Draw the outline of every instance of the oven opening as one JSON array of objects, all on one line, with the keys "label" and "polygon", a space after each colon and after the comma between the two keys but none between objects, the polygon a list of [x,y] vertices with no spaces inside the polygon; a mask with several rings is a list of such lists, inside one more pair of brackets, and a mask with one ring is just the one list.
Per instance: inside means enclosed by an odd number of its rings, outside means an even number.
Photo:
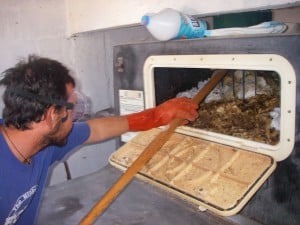
[{"label": "oven opening", "polygon": [[228,73],[211,92],[199,106],[199,119],[187,125],[178,127],[175,132],[210,141],[272,156],[278,162],[288,157],[294,147],[295,131],[296,87],[296,77],[294,69],[287,59],[281,56],[273,54],[232,54],[215,55],[160,55],[148,57],[144,64],[143,76],[144,80],[145,104],[146,108],[151,108],[171,98],[184,96],[192,98],[211,76],[215,70],[225,69]]},{"label": "oven opening", "polygon": [[[279,143],[280,137],[280,96],[281,84],[280,75],[275,71],[230,69],[220,83],[216,86],[199,106],[199,116],[197,120],[187,125],[188,126],[194,128],[254,141],[271,145],[275,145]],[[157,105],[171,98],[178,97],[185,97],[192,98],[205,84],[212,74],[213,70],[204,68],[178,68],[156,67],[154,71],[155,101]]]}]

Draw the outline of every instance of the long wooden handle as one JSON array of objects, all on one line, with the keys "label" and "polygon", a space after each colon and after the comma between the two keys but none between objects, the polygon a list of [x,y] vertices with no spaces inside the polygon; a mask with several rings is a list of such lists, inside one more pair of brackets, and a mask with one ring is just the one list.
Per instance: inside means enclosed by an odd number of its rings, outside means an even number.
[{"label": "long wooden handle", "polygon": [[[169,125],[168,129],[163,131],[158,134],[133,163],[120,177],[111,187],[104,195],[93,207],[89,212],[81,221],[78,225],[89,225],[93,223],[95,219],[99,216],[114,199],[131,180],[134,176],[153,156],[165,143],[169,138],[172,134],[175,129],[183,123],[183,119],[173,119]],[[192,100],[195,103],[199,104],[216,85],[224,76],[226,74],[226,70],[218,70],[214,72],[212,77],[205,85],[197,94]]]}]

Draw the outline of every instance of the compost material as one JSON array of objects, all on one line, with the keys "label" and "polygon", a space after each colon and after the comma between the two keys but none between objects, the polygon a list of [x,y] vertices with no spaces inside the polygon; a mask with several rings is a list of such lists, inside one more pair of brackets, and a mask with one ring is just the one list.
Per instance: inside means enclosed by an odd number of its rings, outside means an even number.
[{"label": "compost material", "polygon": [[[192,127],[223,134],[272,145],[276,145],[279,141],[280,133],[280,80],[277,73],[270,71],[231,71],[223,80],[209,95],[199,107],[199,116],[197,120],[187,125]],[[177,95],[189,97],[196,90],[192,89]],[[278,118],[271,117],[274,110],[279,113]],[[206,82],[199,82],[198,87],[200,88]],[[273,126],[274,122],[279,125]]]},{"label": "compost material", "polygon": [[201,104],[199,108],[199,116],[196,121],[190,124],[190,126],[210,131],[242,138],[273,145],[278,144],[280,132],[271,126],[272,118],[270,115],[274,108],[279,106],[279,98],[275,95],[257,95],[244,100],[241,99],[216,101]]}]

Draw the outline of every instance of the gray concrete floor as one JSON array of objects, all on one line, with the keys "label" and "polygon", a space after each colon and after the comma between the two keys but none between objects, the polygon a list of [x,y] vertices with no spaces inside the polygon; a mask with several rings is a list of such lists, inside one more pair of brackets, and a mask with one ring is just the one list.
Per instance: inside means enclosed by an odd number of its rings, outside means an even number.
[{"label": "gray concrete floor", "polygon": [[[238,215],[231,217],[222,217],[209,213],[208,211],[204,212],[199,211],[196,206],[182,200],[177,197],[141,180],[135,178],[129,184],[95,222],[94,224],[101,225],[153,225],[157,224],[164,225],[181,225],[185,224],[194,225],[219,225],[234,224],[253,225],[261,224]],[[95,173],[56,185],[48,187],[45,191],[38,218],[38,225],[69,225],[78,224],[94,205],[120,176],[122,172],[108,164],[106,167]]]}]

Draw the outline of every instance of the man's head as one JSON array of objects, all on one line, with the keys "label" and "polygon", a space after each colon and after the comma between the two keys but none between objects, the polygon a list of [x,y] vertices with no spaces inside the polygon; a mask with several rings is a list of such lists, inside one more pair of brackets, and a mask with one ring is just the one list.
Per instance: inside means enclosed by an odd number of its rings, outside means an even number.
[{"label": "man's head", "polygon": [[69,71],[66,67],[57,61],[46,58],[42,58],[35,56],[29,56],[27,61],[25,60],[21,61],[14,67],[3,72],[3,77],[0,81],[0,85],[6,86],[3,97],[3,99],[5,106],[3,110],[3,118],[6,126],[12,126],[20,130],[29,130],[32,123],[38,123],[45,118],[46,114],[50,108],[53,108],[55,112],[64,114],[64,118],[62,120],[68,117],[68,109],[72,108],[72,103],[68,103],[68,94],[66,85],[69,84],[75,88],[75,80],[70,76]]}]

